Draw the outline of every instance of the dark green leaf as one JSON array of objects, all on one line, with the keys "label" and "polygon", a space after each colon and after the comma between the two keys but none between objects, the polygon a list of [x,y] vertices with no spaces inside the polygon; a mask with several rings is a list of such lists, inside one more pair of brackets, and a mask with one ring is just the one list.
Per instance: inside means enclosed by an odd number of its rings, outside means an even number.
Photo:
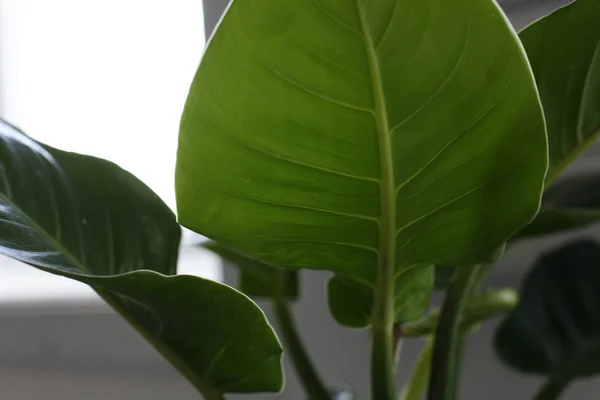
[{"label": "dark green leaf", "polygon": [[496,335],[495,346],[498,354],[505,363],[522,372],[541,374],[563,381],[577,377],[585,377],[600,373],[600,246],[590,241],[582,241],[567,245],[551,253],[545,255],[538,261],[525,280],[521,292],[521,300],[518,306],[501,325]]},{"label": "dark green leaf", "polygon": [[[328,300],[330,309],[337,322],[348,327],[362,328],[371,324],[371,315],[374,303],[373,287],[354,280],[336,276],[329,281],[328,288]],[[395,323],[402,323],[420,318],[429,308],[433,277],[433,267],[419,267],[409,268],[397,276],[394,302],[395,316]]]},{"label": "dark green leaf", "polygon": [[93,157],[60,151],[37,142],[0,120],[0,253],[52,273],[68,277],[89,284],[112,306],[120,313],[210,399],[220,398],[218,392],[278,391],[282,386],[281,346],[260,309],[241,293],[218,283],[191,276],[164,276],[175,273],[180,235],[180,229],[172,212],[149,188],[130,174],[112,163]]},{"label": "dark green leaf", "polygon": [[492,0],[463,0],[459,8],[452,1],[348,0],[233,0],[208,46],[187,100],[181,124],[176,177],[179,217],[185,226],[255,259],[285,267],[324,269],[373,287],[379,270],[399,272],[412,266],[438,263],[469,265],[488,258],[491,252],[530,220],[538,210],[546,162],[546,137],[542,112],[529,66],[514,32]]},{"label": "dark green leaf", "polygon": [[583,227],[600,219],[600,173],[591,173],[553,184],[545,193],[541,210],[532,223],[518,233],[516,237],[523,237],[550,234]]},{"label": "dark green leaf", "polygon": [[329,308],[335,320],[340,324],[347,327],[362,328],[370,325],[374,302],[374,298],[373,287],[355,280],[341,276],[335,276],[328,281],[328,300]]},{"label": "dark green leaf", "polygon": [[[238,268],[240,272],[238,281],[240,290],[247,295],[252,297],[267,298],[274,298],[277,294],[280,277],[279,269],[261,262],[246,257],[215,242],[208,242],[202,246],[214,252],[233,265]],[[292,271],[289,273],[285,274],[286,281],[283,290],[284,296],[290,299],[296,299],[299,294],[298,272]]]},{"label": "dark green leaf", "polygon": [[520,36],[533,70],[543,105],[547,124],[549,145],[550,166],[546,181],[550,183],[582,152],[600,136],[600,23],[600,5],[597,0],[577,0],[532,24],[521,32]]},{"label": "dark green leaf", "polygon": [[[550,189],[544,196],[544,205],[534,221],[516,236],[521,237],[549,234],[582,227],[600,218],[599,186],[597,177],[593,176],[551,186],[560,173],[594,142],[600,134],[600,49],[600,5],[597,0],[578,0],[533,23],[522,31],[520,35],[536,79],[546,118],[548,133],[550,164],[546,182]],[[581,193],[586,199],[585,204],[577,199]]]}]

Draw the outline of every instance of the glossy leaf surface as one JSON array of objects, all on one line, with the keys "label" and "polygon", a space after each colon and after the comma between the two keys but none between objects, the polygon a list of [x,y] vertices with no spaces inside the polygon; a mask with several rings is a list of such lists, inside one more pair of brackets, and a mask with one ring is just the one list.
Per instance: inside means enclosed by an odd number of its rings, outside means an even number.
[{"label": "glossy leaf surface", "polygon": [[547,123],[550,156],[550,166],[547,179],[551,183],[560,173],[567,166],[600,136],[600,23],[600,5],[597,0],[577,0],[572,3],[537,21],[522,31],[519,36],[525,48],[534,73],[543,105]]},{"label": "glossy leaf surface", "polygon": [[[279,269],[261,262],[246,257],[215,242],[209,242],[202,246],[217,254],[232,265],[239,269],[239,275],[238,284],[240,291],[251,297],[264,298],[273,298],[278,295],[278,287],[281,279]],[[291,271],[285,275],[286,279],[283,295],[289,299],[296,299],[299,294],[299,284],[298,275],[296,271]]]},{"label": "glossy leaf surface", "polygon": [[192,276],[167,276],[175,273],[180,235],[180,229],[171,210],[143,183],[114,164],[101,159],[58,150],[34,141],[12,126],[0,120],[0,253],[49,272],[71,278],[89,284],[210,399],[217,398],[219,392],[278,391],[282,385],[281,346],[261,310],[244,295],[224,285]]},{"label": "glossy leaf surface", "polygon": [[546,139],[543,119],[531,73],[516,36],[493,1],[464,0],[460,7],[449,1],[297,0],[293,1],[235,0],[229,7],[205,53],[189,94],[181,123],[176,180],[180,221],[186,226],[256,259],[287,267],[327,269],[372,286],[378,270],[441,262],[459,266],[488,258],[489,253],[531,219],[537,210],[546,163]]},{"label": "glossy leaf surface", "polygon": [[600,267],[600,246],[590,241],[582,241],[567,245],[540,258],[525,280],[521,292],[521,300],[518,306],[501,325],[496,336],[495,344],[498,355],[507,364],[523,372],[547,375],[554,379],[562,380],[593,375],[600,372]]}]

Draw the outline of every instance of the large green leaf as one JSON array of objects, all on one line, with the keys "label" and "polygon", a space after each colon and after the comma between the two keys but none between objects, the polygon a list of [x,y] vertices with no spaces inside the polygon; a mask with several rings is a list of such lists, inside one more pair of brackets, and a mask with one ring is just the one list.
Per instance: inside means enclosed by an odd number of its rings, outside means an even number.
[{"label": "large green leaf", "polygon": [[279,295],[279,290],[282,290],[282,295],[289,299],[296,299],[299,294],[299,288],[298,275],[296,271],[291,271],[285,275],[285,282],[283,288],[279,288],[281,277],[281,271],[277,268],[249,258],[242,255],[215,242],[203,243],[203,247],[212,251],[239,269],[238,285],[240,290],[248,296],[260,298],[274,298]]},{"label": "large green leaf", "polygon": [[462,0],[460,6],[445,0],[233,0],[207,48],[189,94],[181,122],[176,178],[179,218],[185,226],[256,259],[287,267],[325,269],[372,287],[378,271],[402,270],[414,265],[441,263],[465,265],[488,259],[491,252],[532,218],[538,208],[547,159],[544,121],[533,79],[518,39],[495,3],[489,0]]},{"label": "large green leaf", "polygon": [[[523,372],[547,375],[564,389],[569,380],[578,377],[584,377],[600,373],[600,246],[590,241],[582,241],[567,245],[549,254],[544,255],[537,263],[526,278],[522,287],[520,303],[499,328],[495,342],[497,353],[505,363]],[[549,388],[556,387],[550,383]]]},{"label": "large green leaf", "polygon": [[600,136],[600,23],[600,3],[596,0],[577,0],[572,3],[537,21],[522,31],[519,36],[525,48],[534,73],[545,113],[548,132],[550,166],[547,177],[548,182],[552,182],[575,158]]},{"label": "large green leaf", "polygon": [[[328,284],[328,301],[331,312],[337,322],[344,326],[358,328],[369,326],[372,322],[371,315],[374,304],[374,292],[372,287],[361,282],[341,276],[331,278]],[[396,286],[394,299],[395,323],[402,323],[420,318],[429,308],[434,276],[433,266],[417,266],[408,269],[399,274],[396,278]]]},{"label": "large green leaf", "polygon": [[[577,0],[532,24],[521,32],[520,36],[534,72],[546,116],[549,144],[550,164],[547,180],[549,191],[545,194],[542,208],[534,221],[517,235],[521,237],[553,233],[581,227],[600,218],[600,203],[597,195],[598,175],[550,186],[563,170],[593,143],[600,134],[600,49],[600,3],[596,0]],[[571,191],[585,197],[585,205],[574,196]]]},{"label": "large green leaf", "polygon": [[192,276],[165,276],[175,273],[180,235],[180,229],[172,212],[149,188],[130,174],[112,163],[93,157],[60,151],[36,142],[5,122],[0,120],[0,253],[52,273],[68,277],[91,285],[112,306],[120,313],[210,399],[220,398],[219,392],[278,391],[282,386],[281,358],[282,348],[261,310],[242,294],[224,285]]},{"label": "large green leaf", "polygon": [[542,207],[535,220],[518,233],[517,237],[523,237],[550,234],[583,227],[600,219],[600,173],[588,173],[564,181],[560,181],[552,186],[544,193]]}]

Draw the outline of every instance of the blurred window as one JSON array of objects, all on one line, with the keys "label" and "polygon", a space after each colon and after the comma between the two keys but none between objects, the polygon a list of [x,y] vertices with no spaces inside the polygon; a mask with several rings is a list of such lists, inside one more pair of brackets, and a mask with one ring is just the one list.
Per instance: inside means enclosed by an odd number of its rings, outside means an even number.
[{"label": "blurred window", "polygon": [[[19,127],[34,138],[60,149],[98,156],[113,161],[134,174],[156,191],[170,207],[175,208],[174,171],[179,120],[188,89],[201,56],[205,44],[202,0],[0,0],[0,116]],[[96,301],[93,292],[84,285],[44,273],[3,258],[0,262],[0,305],[28,301]],[[195,246],[200,237],[185,231],[181,255],[180,272],[193,273],[220,280],[219,260]]]}]

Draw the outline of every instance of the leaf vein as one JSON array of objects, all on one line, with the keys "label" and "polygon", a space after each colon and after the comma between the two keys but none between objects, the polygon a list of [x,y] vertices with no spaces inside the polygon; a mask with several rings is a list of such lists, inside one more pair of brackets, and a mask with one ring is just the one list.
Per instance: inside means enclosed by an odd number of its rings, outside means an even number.
[{"label": "leaf vein", "polygon": [[469,18],[469,23],[460,53],[455,64],[453,68],[449,74],[431,96],[415,110],[406,117],[391,128],[390,134],[394,134],[397,129],[401,127],[426,108],[443,90],[452,80],[452,79],[458,70],[465,56],[466,52],[471,24],[471,20]]},{"label": "leaf vein", "polygon": [[402,226],[396,231],[396,236],[404,230],[411,226],[428,217],[429,217],[444,208],[468,196],[473,193],[490,185],[501,179],[506,175],[514,170],[514,169],[518,164],[514,166],[504,171],[504,172],[481,184],[448,201],[432,210],[416,218]]},{"label": "leaf vein", "polygon": [[323,6],[318,0],[313,0],[314,4],[321,13],[328,18],[334,23],[352,33],[362,39],[364,38],[362,33],[358,30],[350,26],[337,17]]},{"label": "leaf vein", "polygon": [[353,179],[374,182],[379,184],[380,180],[374,177],[367,177],[334,170],[319,166],[306,163],[283,156],[264,150],[250,144],[239,139],[233,135],[229,133],[224,133],[241,145],[260,154],[274,158],[293,164],[302,166],[307,168],[316,170],[336,175]]},{"label": "leaf vein", "polygon": [[0,223],[3,223],[11,225],[28,230],[33,230],[33,228],[22,223],[8,219],[6,219],[0,218]]},{"label": "leaf vein", "polygon": [[311,239],[296,239],[274,238],[240,237],[228,237],[220,236],[220,238],[225,239],[232,239],[241,240],[246,239],[259,240],[262,242],[280,242],[303,243],[328,244],[337,245],[345,247],[350,247],[357,248],[370,251],[378,255],[379,250],[371,246],[347,242],[325,240]]},{"label": "leaf vein", "polygon": [[284,74],[274,69],[268,68],[273,74],[289,84],[306,93],[312,96],[334,105],[353,110],[370,114],[374,114],[373,110],[367,107],[352,104],[335,99],[328,96],[322,93],[320,93],[309,88],[303,84],[293,79],[288,77]]},{"label": "leaf vein", "polygon": [[203,379],[210,381],[210,377],[214,370],[216,366],[222,358],[225,352],[230,346],[233,335],[236,318],[236,310],[237,309],[233,308],[231,320],[232,320],[227,339],[218,352],[209,364],[205,373],[204,374]]},{"label": "leaf vein", "polygon": [[308,206],[297,204],[283,203],[259,198],[214,187],[211,186],[212,189],[226,194],[257,202],[279,206],[306,210],[337,215],[347,217],[366,220],[372,221],[378,224],[380,222],[378,218],[365,215],[327,209]]},{"label": "leaf vein", "polygon": [[[499,95],[485,111],[466,128],[453,138],[436,153],[433,157],[411,176],[396,187],[396,195],[403,188],[424,172],[438,158],[458,140],[474,128],[489,115],[498,104],[504,96],[511,80],[509,79]],[[430,185],[428,185],[417,193],[418,194],[425,190]],[[447,174],[448,170],[443,176]],[[439,178],[434,181],[435,183]]]},{"label": "leaf vein", "polygon": [[397,9],[397,5],[399,1],[400,0],[395,0],[393,6],[393,7],[390,13],[390,17],[382,35],[379,41],[375,46],[376,51],[378,51],[380,47],[385,41],[386,37],[387,37],[396,14]]}]

